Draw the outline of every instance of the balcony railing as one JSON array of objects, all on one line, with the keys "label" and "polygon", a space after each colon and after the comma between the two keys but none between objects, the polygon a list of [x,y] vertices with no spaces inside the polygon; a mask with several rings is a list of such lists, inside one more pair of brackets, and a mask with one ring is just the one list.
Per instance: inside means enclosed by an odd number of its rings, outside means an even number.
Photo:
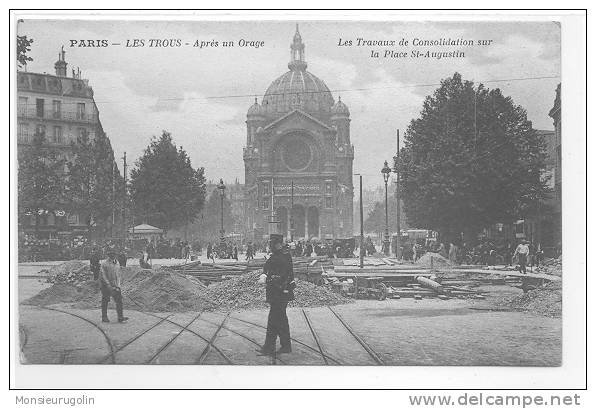
[{"label": "balcony railing", "polygon": [[18,117],[21,118],[31,120],[50,120],[65,121],[85,123],[98,123],[98,118],[97,114],[91,114],[76,112],[60,112],[48,111],[38,112],[36,108],[24,108],[18,107]]}]

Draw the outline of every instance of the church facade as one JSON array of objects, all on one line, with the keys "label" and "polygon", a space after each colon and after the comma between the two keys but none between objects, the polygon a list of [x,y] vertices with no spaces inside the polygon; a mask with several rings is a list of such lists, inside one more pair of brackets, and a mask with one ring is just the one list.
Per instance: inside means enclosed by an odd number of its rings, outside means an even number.
[{"label": "church facade", "polygon": [[348,108],[341,100],[335,101],[329,89],[323,81],[308,71],[305,56],[305,47],[297,27],[290,49],[291,56],[287,72],[272,82],[259,105],[257,99],[247,112],[247,137],[243,155],[245,166],[245,213],[249,237],[258,241],[272,233],[282,233],[287,239],[334,238],[347,238],[353,236],[353,184],[352,179],[354,150],[350,140],[350,114]]}]

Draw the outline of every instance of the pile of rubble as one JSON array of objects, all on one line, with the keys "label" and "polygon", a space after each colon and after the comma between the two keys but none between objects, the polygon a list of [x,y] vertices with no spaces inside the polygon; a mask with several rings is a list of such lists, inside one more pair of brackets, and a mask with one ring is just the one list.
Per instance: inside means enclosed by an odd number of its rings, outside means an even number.
[{"label": "pile of rubble", "polygon": [[512,297],[504,298],[497,302],[498,305],[514,309],[515,310],[525,311],[549,317],[561,317],[562,311],[562,289],[561,282],[551,282],[545,286],[529,291],[526,293]]},{"label": "pile of rubble", "polygon": [[554,275],[558,276],[562,276],[562,259],[560,255],[558,258],[551,258],[544,260],[542,264],[538,267],[537,267],[536,271],[541,273]]},{"label": "pile of rubble", "polygon": [[[261,271],[254,271],[208,286],[203,294],[217,310],[227,310],[252,309],[267,308],[268,306],[265,301],[265,286],[257,282]],[[294,291],[295,299],[289,303],[289,307],[305,307],[330,306],[348,303],[354,301],[332,291],[326,287],[317,285],[303,280],[296,280],[297,285]]]},{"label": "pile of rubble", "polygon": [[[147,270],[136,267],[122,268],[122,294],[125,308],[161,312],[206,311],[226,311],[233,310],[267,308],[265,301],[265,287],[257,282],[261,271],[250,272],[207,286],[194,277],[168,269]],[[62,303],[71,304],[76,308],[89,309],[99,308],[101,296],[98,282],[93,280],[75,281],[56,281],[53,286],[47,288],[25,302],[26,304],[42,306]],[[311,307],[343,304],[353,301],[322,287],[298,279],[295,291],[295,299],[289,306],[302,307]]]},{"label": "pile of rubble", "polygon": [[89,264],[81,261],[76,260],[66,262],[54,267],[47,272],[46,282],[54,284],[57,283],[79,285],[93,278],[93,273],[90,271]]}]

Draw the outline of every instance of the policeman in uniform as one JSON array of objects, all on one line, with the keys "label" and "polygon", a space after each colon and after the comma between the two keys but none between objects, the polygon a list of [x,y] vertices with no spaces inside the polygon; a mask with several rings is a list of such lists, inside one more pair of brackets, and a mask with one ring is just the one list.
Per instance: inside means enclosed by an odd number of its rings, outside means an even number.
[{"label": "policeman in uniform", "polygon": [[270,355],[274,354],[278,335],[280,339],[281,347],[277,352],[279,354],[291,352],[291,346],[289,325],[286,310],[288,302],[294,299],[294,291],[295,285],[291,255],[288,248],[283,246],[283,236],[279,234],[270,234],[270,247],[273,253],[264,265],[264,274],[266,274],[266,302],[270,304],[270,309],[268,317],[267,331],[264,345],[258,350],[261,354]]}]

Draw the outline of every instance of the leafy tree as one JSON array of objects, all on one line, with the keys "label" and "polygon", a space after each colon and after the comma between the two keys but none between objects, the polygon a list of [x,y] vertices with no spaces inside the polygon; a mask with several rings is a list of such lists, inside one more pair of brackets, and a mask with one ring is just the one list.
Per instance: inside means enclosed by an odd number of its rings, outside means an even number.
[{"label": "leafy tree", "polygon": [[[373,207],[365,217],[364,228],[366,232],[372,232],[383,233],[385,230],[385,201],[380,202],[375,202]],[[397,231],[397,209],[395,195],[388,196],[388,220],[389,232],[393,233]],[[401,230],[406,228],[406,219],[403,210],[403,200],[402,205],[400,225]]]},{"label": "leafy tree", "polygon": [[113,209],[117,209],[121,200],[121,194],[123,186],[123,180],[115,164],[112,150],[109,140],[105,134],[98,132],[92,140],[88,134],[81,134],[71,148],[71,159],[68,163],[67,189],[70,200],[70,211],[79,213],[90,228],[93,224],[101,235],[108,234],[107,228],[111,225],[111,217]]},{"label": "leafy tree", "polygon": [[425,99],[420,117],[411,121],[405,136],[405,146],[400,153],[399,167],[405,210],[411,225],[437,230],[447,238],[457,236],[461,231],[471,238],[484,227],[497,222],[510,222],[531,212],[539,200],[547,194],[546,182],[540,176],[545,164],[545,141],[536,133],[526,115],[526,111],[509,97],[504,96],[499,89],[487,89],[481,84],[476,87],[469,81],[463,81],[459,73],[450,78],[443,80],[440,87],[430,96]]},{"label": "leafy tree", "polygon": [[205,186],[204,169],[200,168],[196,170],[192,167],[190,159],[182,147],[177,148],[173,141],[170,133],[164,131],[159,139],[154,138],[146,149],[143,156],[136,162],[135,167],[131,172],[130,190],[134,211],[137,218],[166,230],[173,227],[179,227],[193,222],[203,207],[205,199]]},{"label": "leafy tree", "polygon": [[64,173],[64,160],[55,149],[45,144],[45,134],[37,132],[33,138],[32,145],[28,147],[19,147],[18,186],[18,209],[20,218],[31,215],[35,216],[35,226],[39,228],[40,220],[40,215],[48,211],[63,210],[65,198]]},{"label": "leafy tree", "polygon": [[33,42],[33,39],[29,39],[24,35],[22,36],[17,36],[17,62],[20,68],[27,64],[28,61],[34,60],[26,54],[31,50],[30,47]]}]

